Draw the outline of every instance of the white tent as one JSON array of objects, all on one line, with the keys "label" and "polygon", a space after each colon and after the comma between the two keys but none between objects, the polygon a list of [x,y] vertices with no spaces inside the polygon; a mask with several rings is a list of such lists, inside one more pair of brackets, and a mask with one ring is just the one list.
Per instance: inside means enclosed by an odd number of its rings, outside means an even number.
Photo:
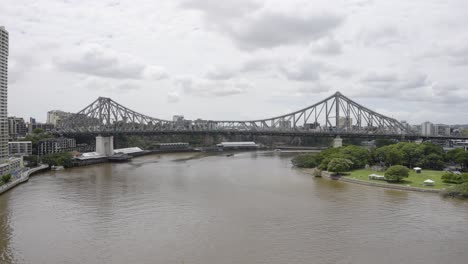
[{"label": "white tent", "polygon": [[413,170],[417,173],[421,173],[421,170],[423,170],[419,167],[414,167]]},{"label": "white tent", "polygon": [[425,180],[423,183],[425,184],[423,185],[430,186],[434,185],[434,181],[429,179]]}]

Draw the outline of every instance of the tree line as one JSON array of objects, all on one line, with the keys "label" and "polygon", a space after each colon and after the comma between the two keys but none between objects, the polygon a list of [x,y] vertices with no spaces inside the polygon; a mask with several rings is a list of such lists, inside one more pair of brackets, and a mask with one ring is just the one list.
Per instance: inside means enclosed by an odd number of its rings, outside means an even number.
[{"label": "tree line", "polygon": [[[312,168],[316,167],[323,170],[328,169],[330,162],[334,159],[339,159],[339,164],[346,163],[350,170],[365,168],[366,164],[373,165],[379,165],[383,167],[390,167],[394,165],[401,165],[409,168],[416,167],[420,167],[424,169],[441,170],[448,164],[458,165],[463,170],[468,170],[468,153],[462,149],[455,149],[451,150],[446,153],[441,146],[429,142],[425,142],[420,144],[407,142],[400,142],[398,143],[370,149],[352,145],[338,148],[329,148],[317,154],[305,154],[294,157],[292,162],[295,167]],[[337,163],[337,160],[332,163]]]}]

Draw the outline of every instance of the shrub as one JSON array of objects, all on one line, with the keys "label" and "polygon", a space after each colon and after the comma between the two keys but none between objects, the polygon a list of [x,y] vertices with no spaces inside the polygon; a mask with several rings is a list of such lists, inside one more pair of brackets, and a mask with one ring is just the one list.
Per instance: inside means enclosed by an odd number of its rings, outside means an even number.
[{"label": "shrub", "polygon": [[5,174],[7,175],[3,175],[1,178],[2,182],[5,184],[9,182],[10,182],[11,178],[11,174]]},{"label": "shrub", "polygon": [[384,175],[387,181],[390,182],[399,182],[403,179],[402,178],[410,176],[409,175],[409,171],[410,171],[407,167],[400,165],[395,165],[390,167],[386,170],[386,171]]},{"label": "shrub", "polygon": [[353,162],[352,161],[348,159],[339,158],[335,158],[331,160],[330,161],[328,164],[327,170],[336,174],[341,174],[339,173],[344,172],[349,171],[353,164]]},{"label": "shrub", "polygon": [[316,154],[302,154],[295,156],[292,160],[292,164],[297,167],[302,168],[312,168],[317,167],[318,163]]},{"label": "shrub", "polygon": [[449,183],[460,184],[464,182],[468,182],[468,174],[466,173],[460,174],[456,174],[448,172],[448,173],[443,174],[441,178],[444,183]]},{"label": "shrub", "polygon": [[450,187],[440,193],[444,197],[464,198],[468,198],[468,182],[464,182],[464,183]]}]

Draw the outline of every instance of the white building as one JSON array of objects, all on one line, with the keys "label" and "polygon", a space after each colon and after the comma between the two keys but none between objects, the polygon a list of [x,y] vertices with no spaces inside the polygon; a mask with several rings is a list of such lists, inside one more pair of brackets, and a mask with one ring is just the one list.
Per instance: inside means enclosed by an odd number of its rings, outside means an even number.
[{"label": "white building", "polygon": [[18,170],[23,167],[23,161],[22,157],[18,158],[12,158],[4,159],[4,160],[0,165],[0,175],[4,175]]},{"label": "white building", "polygon": [[59,110],[52,110],[47,113],[47,119],[46,123],[48,124],[52,124],[55,126],[62,120],[63,120],[73,114]]},{"label": "white building", "polygon": [[433,136],[435,134],[434,131],[434,126],[431,122],[427,121],[421,124],[421,135],[424,136]]},{"label": "white building", "polygon": [[32,142],[30,141],[17,141],[13,142],[9,142],[9,155],[12,156],[27,156],[32,155]]},{"label": "white building", "polygon": [[0,164],[8,157],[8,145],[9,133],[8,128],[7,105],[7,99],[8,69],[9,41],[9,37],[8,33],[3,26],[0,26]]}]

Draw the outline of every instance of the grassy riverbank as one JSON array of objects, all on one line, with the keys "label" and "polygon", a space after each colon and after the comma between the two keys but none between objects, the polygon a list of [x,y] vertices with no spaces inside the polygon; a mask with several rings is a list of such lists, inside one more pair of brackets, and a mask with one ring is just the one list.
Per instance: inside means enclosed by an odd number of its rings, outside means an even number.
[{"label": "grassy riverbank", "polygon": [[[398,185],[422,188],[433,189],[443,189],[453,185],[442,182],[441,177],[445,172],[443,171],[428,170],[424,170],[419,174],[415,173],[414,171],[410,171],[408,178],[404,178],[402,182],[398,183],[387,183],[386,181],[378,180],[372,180],[368,179],[368,175],[373,174],[384,175],[384,172],[376,172],[372,170],[361,169],[359,170],[355,170],[347,173],[345,177],[364,181],[373,182],[392,185]],[[430,179],[434,181],[434,186],[423,186],[423,180]]]}]

